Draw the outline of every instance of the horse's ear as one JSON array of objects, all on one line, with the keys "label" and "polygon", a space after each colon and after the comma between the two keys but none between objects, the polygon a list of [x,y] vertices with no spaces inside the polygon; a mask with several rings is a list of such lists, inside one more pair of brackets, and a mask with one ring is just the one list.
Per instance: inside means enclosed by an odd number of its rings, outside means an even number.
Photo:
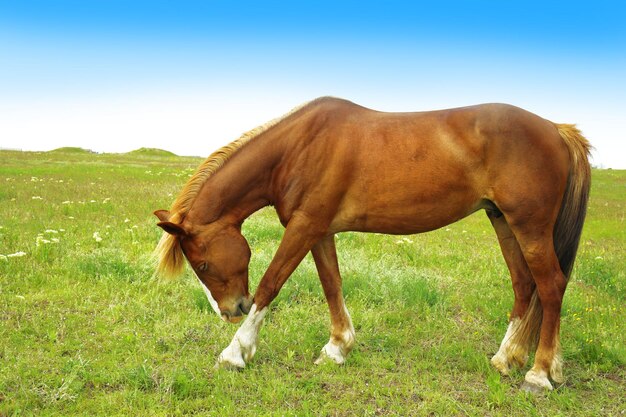
[{"label": "horse's ear", "polygon": [[162,221],[158,223],[157,222],[157,226],[161,227],[164,231],[172,235],[178,236],[181,237],[185,236],[188,234],[187,232],[181,225],[177,224],[167,221]]},{"label": "horse's ear", "polygon": [[172,235],[182,237],[188,235],[188,232],[179,224],[174,223],[170,222],[170,212],[166,210],[158,210],[153,213],[161,220],[157,225],[157,226],[161,227],[164,231]]},{"label": "horse's ear", "polygon": [[170,212],[167,210],[158,210],[154,211],[154,216],[158,217],[161,222],[168,222],[170,219]]}]

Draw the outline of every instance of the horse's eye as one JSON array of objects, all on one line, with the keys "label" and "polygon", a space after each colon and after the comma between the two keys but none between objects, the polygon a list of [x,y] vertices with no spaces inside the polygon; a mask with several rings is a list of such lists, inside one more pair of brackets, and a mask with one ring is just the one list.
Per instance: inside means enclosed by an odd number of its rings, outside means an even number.
[{"label": "horse's eye", "polygon": [[203,263],[198,266],[198,270],[201,272],[205,272],[206,271],[208,266],[207,267],[207,263]]}]

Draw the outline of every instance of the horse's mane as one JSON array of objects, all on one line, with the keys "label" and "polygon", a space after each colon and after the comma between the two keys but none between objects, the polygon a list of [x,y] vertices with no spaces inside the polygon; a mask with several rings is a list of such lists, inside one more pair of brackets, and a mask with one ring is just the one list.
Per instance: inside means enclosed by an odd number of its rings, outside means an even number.
[{"label": "horse's mane", "polygon": [[[226,163],[234,154],[248,143],[285,119],[318,99],[299,106],[282,116],[272,120],[243,134],[239,138],[215,151],[203,162],[183,188],[170,209],[170,222],[180,224],[190,210],[206,181]],[[183,272],[185,263],[183,254],[178,237],[164,232],[155,250],[157,260],[156,275],[168,277],[176,277]]]}]

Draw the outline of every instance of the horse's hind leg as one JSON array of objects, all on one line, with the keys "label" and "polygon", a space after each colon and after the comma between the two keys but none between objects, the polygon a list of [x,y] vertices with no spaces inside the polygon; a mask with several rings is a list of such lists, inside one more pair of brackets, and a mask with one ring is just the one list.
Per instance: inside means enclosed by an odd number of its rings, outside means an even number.
[{"label": "horse's hind leg", "polygon": [[329,306],[331,319],[331,336],[329,341],[323,348],[319,357],[315,363],[318,364],[327,360],[331,360],[339,364],[343,363],[354,344],[355,338],[355,332],[348,312],[345,305],[342,293],[341,277],[339,270],[334,240],[334,236],[330,235],[321,240],[312,248],[312,252],[324,292]]},{"label": "horse's hind leg", "polygon": [[526,375],[524,388],[533,391],[540,389],[553,389],[548,377],[557,382],[562,382],[562,364],[560,354],[559,332],[560,328],[560,316],[563,298],[567,283],[566,278],[560,268],[559,262],[554,247],[552,233],[552,227],[517,227],[512,225],[512,229],[518,240],[525,259],[533,276],[537,289],[537,293],[540,303],[536,303],[542,314],[538,345],[533,366]]},{"label": "horse's hind leg", "polygon": [[530,347],[533,341],[533,334],[537,332],[538,328],[534,329],[522,328],[522,319],[526,313],[535,287],[534,281],[516,238],[509,227],[503,215],[499,211],[489,210],[487,214],[496,232],[503,255],[510,272],[515,299],[509,322],[508,328],[497,353],[492,357],[491,362],[502,374],[507,375],[512,365],[522,366],[526,363]]}]

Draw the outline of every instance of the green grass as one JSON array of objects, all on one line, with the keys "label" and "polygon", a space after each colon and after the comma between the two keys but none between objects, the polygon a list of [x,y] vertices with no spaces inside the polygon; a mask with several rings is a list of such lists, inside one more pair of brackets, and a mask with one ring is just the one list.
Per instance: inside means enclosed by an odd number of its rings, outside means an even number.
[{"label": "green grass", "polygon": [[53,150],[49,151],[49,153],[67,153],[90,154],[94,153],[93,151],[86,149],[78,147],[60,147],[62,148],[57,148]]},{"label": "green grass", "polygon": [[127,155],[134,156],[164,156],[169,157],[176,156],[176,154],[165,150],[154,148],[140,148],[133,151],[127,153]]},{"label": "green grass", "polygon": [[[27,153],[2,151],[0,155],[0,330],[0,415],[74,416],[267,415],[519,415],[620,415],[626,412],[625,263],[626,171],[594,170],[589,213],[574,274],[563,307],[562,338],[566,382],[547,396],[532,396],[519,391],[525,369],[503,378],[488,364],[505,331],[513,297],[507,270],[487,218],[480,213],[435,232],[407,237],[349,233],[339,235],[337,241],[347,303],[357,332],[357,345],[344,366],[312,364],[328,338],[329,316],[312,260],[305,259],[274,302],[262,330],[256,357],[242,373],[212,369],[217,356],[230,341],[237,327],[220,321],[213,313],[197,281],[188,273],[176,282],[152,279],[151,253],[160,235],[151,211],[168,206],[201,159],[152,154],[105,155],[82,152]],[[250,218],[242,228],[252,247],[251,289],[255,289],[280,240],[282,229],[272,209],[264,209]],[[26,255],[6,257],[23,251]]]}]

